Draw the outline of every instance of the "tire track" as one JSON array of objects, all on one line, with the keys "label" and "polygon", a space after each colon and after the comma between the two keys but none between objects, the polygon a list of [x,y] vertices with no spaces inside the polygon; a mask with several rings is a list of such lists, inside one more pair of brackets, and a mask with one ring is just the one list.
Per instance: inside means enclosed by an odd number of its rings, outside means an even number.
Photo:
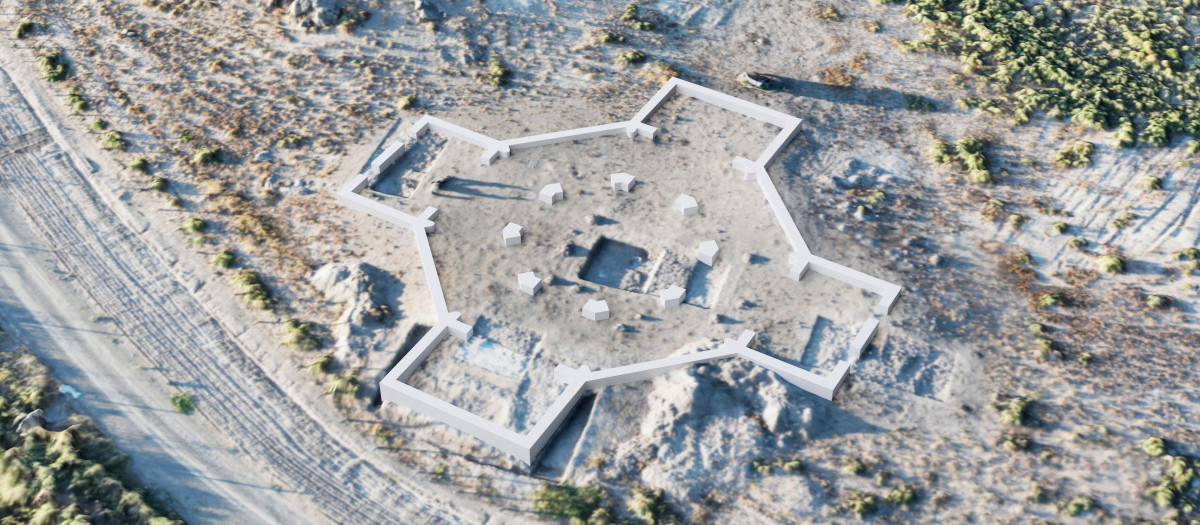
[{"label": "tire track", "polygon": [[[61,265],[73,273],[76,281],[155,368],[175,384],[200,393],[197,413],[227,434],[244,453],[263,462],[273,474],[316,503],[332,521],[346,523],[444,523],[457,520],[403,487],[334,437],[282,391],[232,337],[161,264],[151,248],[111,212],[42,126],[23,128],[0,144],[0,168],[3,182],[0,190],[28,215],[39,231],[33,232],[54,248]],[[24,100],[8,97],[0,113],[18,113],[4,122],[30,122],[23,113],[34,114]],[[14,91],[7,77],[0,72],[0,83]]]}]

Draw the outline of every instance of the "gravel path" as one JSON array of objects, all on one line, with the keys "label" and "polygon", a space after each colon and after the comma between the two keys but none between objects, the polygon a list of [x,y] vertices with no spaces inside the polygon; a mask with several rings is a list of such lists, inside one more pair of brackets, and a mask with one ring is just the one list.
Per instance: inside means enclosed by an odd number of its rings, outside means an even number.
[{"label": "gravel path", "polygon": [[[87,302],[112,320],[109,327],[135,346],[147,363],[172,384],[198,393],[198,416],[208,421],[208,431],[221,433],[254,461],[244,460],[242,469],[266,468],[285,490],[297,492],[334,523],[444,523],[458,520],[362,456],[346,443],[282,390],[234,338],[165,267],[147,243],[117,218],[48,132],[6,73],[0,75],[0,197],[8,211],[22,211],[36,231],[31,233],[54,252],[45,254],[72,275],[76,294],[86,293],[87,299],[69,298],[77,303]],[[141,405],[110,406],[110,410],[138,411],[165,405],[165,399],[143,399]],[[203,467],[205,451],[183,449],[170,454],[199,455]],[[62,347],[63,352],[96,352],[92,347]],[[143,460],[134,449],[135,461]],[[123,363],[132,370],[135,363]]]}]

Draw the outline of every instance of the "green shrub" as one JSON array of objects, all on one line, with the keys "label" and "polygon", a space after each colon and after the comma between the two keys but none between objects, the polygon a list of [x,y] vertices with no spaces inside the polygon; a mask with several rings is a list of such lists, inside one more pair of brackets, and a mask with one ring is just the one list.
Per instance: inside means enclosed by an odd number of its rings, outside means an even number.
[{"label": "green shrub", "polygon": [[[76,112],[82,112],[87,110],[90,108],[90,104],[78,90],[72,90],[72,92],[68,94],[67,101],[68,105],[70,105],[74,108]],[[105,127],[107,127],[107,123],[105,123]]]},{"label": "green shrub", "polygon": [[183,393],[181,392],[173,394],[170,400],[172,405],[182,414],[188,415],[194,412],[195,408],[194,400],[192,395],[188,393]]},{"label": "green shrub", "polygon": [[334,396],[340,401],[345,400],[351,400],[357,398],[360,392],[361,386],[357,375],[357,371],[348,370],[331,377],[327,394]]},{"label": "green shrub", "polygon": [[306,367],[306,371],[310,374],[315,375],[328,373],[334,362],[333,356],[329,354],[324,354],[313,361]]},{"label": "green shrub", "polygon": [[1179,251],[1173,254],[1172,258],[1177,261],[1184,260],[1193,260],[1200,259],[1200,249],[1190,247]]},{"label": "green shrub", "polygon": [[1048,503],[1049,499],[1049,493],[1042,487],[1036,483],[1031,486],[1027,497],[1028,501],[1038,504]]},{"label": "green shrub", "polygon": [[872,514],[877,511],[877,504],[875,496],[865,492],[857,491],[850,491],[842,501],[842,507],[854,513],[859,519]]},{"label": "green shrub", "polygon": [[289,319],[284,323],[285,331],[282,343],[287,346],[306,351],[312,351],[320,349],[323,343],[321,337],[314,333],[314,328],[311,323],[301,322],[296,319]]},{"label": "green shrub", "polygon": [[195,132],[190,129],[186,128],[182,128],[178,131],[177,136],[178,140],[182,143],[188,143],[197,138]]},{"label": "green shrub", "polygon": [[[1075,9],[1076,2],[1025,2],[1018,0],[995,0],[976,2],[947,2],[931,0],[881,0],[904,4],[903,13],[924,26],[918,39],[900,42],[902,52],[927,51],[956,54],[963,72],[951,76],[959,84],[965,76],[995,96],[962,100],[965,106],[996,114],[1013,114],[1015,122],[1024,122],[1034,111],[1069,120],[1079,126],[1096,129],[1117,125],[1116,143],[1129,147],[1138,139],[1155,146],[1168,144],[1171,134],[1197,135],[1200,130],[1200,107],[1196,105],[1195,76],[1191,74],[1195,35],[1187,24],[1196,3],[1162,1],[1085,4]],[[1141,123],[1140,131],[1133,123]]]},{"label": "green shrub", "polygon": [[1026,436],[1018,434],[1005,434],[1001,440],[1001,446],[1010,452],[1018,452],[1028,450],[1032,444],[1032,440]]},{"label": "green shrub", "polygon": [[851,475],[859,475],[866,471],[866,465],[858,458],[853,456],[843,456],[841,460],[841,468],[842,472]]},{"label": "green shrub", "polygon": [[290,134],[277,142],[277,147],[282,148],[294,149],[300,147],[304,141],[304,137],[294,134]]},{"label": "green shrub", "polygon": [[1046,292],[1048,293],[1042,293],[1038,295],[1038,305],[1043,309],[1055,306],[1061,303],[1061,298],[1055,294]]},{"label": "green shrub", "polygon": [[489,65],[489,72],[485,77],[485,82],[496,87],[500,87],[506,85],[513,72],[500,59],[493,59]]},{"label": "green shrub", "polygon": [[100,140],[102,148],[124,152],[128,147],[128,143],[124,138],[121,132],[114,130],[110,130],[102,134]]},{"label": "green shrub", "polygon": [[597,42],[604,44],[610,44],[623,43],[625,40],[625,35],[613,32],[607,31],[600,33],[597,37]]},{"label": "green shrub", "polygon": [[131,170],[144,173],[148,172],[149,168],[149,162],[143,157],[138,157],[131,162],[128,167]]},{"label": "green shrub", "polygon": [[1069,227],[1067,223],[1060,221],[1054,223],[1051,227],[1051,231],[1056,235],[1061,235],[1067,232]]},{"label": "green shrub", "polygon": [[1125,269],[1125,265],[1123,259],[1116,255],[1103,255],[1097,258],[1097,264],[1100,271],[1104,273],[1122,273]]},{"label": "green shrub", "polygon": [[207,222],[199,218],[193,217],[185,220],[183,224],[183,228],[186,232],[194,234],[204,232],[208,226]]},{"label": "green shrub", "polygon": [[1096,504],[1093,498],[1086,496],[1078,496],[1066,502],[1059,502],[1060,513],[1066,516],[1076,516],[1094,509]]},{"label": "green shrub", "polygon": [[1146,306],[1151,309],[1163,309],[1170,305],[1171,299],[1165,296],[1154,294],[1146,296]]},{"label": "green shrub", "polygon": [[638,50],[628,50],[618,54],[618,60],[623,63],[632,64],[643,62],[646,58],[645,54]]},{"label": "green shrub", "polygon": [[888,502],[906,508],[917,499],[918,494],[917,489],[914,485],[902,483],[892,489],[885,498]]},{"label": "green shrub", "polygon": [[168,180],[162,177],[156,176],[150,179],[147,189],[151,191],[161,192],[165,192],[168,188],[169,184]]},{"label": "green shrub", "polygon": [[238,289],[238,294],[252,307],[258,309],[269,309],[273,306],[275,301],[270,292],[262,281],[261,276],[256,272],[249,270],[242,270],[237,273],[234,278],[234,284]]},{"label": "green shrub", "polygon": [[756,459],[751,462],[751,466],[753,470],[757,472],[761,476],[769,476],[772,472],[772,466],[766,461],[760,458],[761,459]]},{"label": "green shrub", "polygon": [[1185,144],[1185,149],[1188,156],[1194,156],[1200,153],[1200,141],[1193,139],[1189,139]]},{"label": "green shrub", "polygon": [[1054,163],[1060,167],[1086,167],[1092,165],[1092,160],[1091,156],[1095,149],[1094,143],[1083,141],[1076,141],[1069,147],[1056,153],[1054,159]]},{"label": "green shrub", "polygon": [[207,148],[202,148],[193,154],[191,161],[192,164],[204,164],[219,163],[221,151],[219,148],[211,147]]},{"label": "green shrub", "polygon": [[399,99],[399,109],[406,110],[414,108],[417,100],[415,95],[410,94],[403,96]]},{"label": "green shrub", "polygon": [[1030,407],[1033,400],[1023,397],[1011,397],[1004,401],[1000,402],[998,406],[1000,423],[1010,426],[1033,426],[1034,422],[1030,414]]},{"label": "green shrub", "polygon": [[951,146],[946,142],[938,140],[933,142],[926,150],[927,156],[933,163],[940,165],[947,165],[953,162],[954,158],[952,153]]},{"label": "green shrub", "polygon": [[63,63],[61,55],[57,53],[49,53],[38,56],[38,61],[43,69],[43,78],[50,82],[59,82],[65,79],[68,74],[67,64]]},{"label": "green shrub", "polygon": [[1148,455],[1152,457],[1158,457],[1164,455],[1166,452],[1166,446],[1165,442],[1162,438],[1153,436],[1147,438],[1140,443],[1142,450]]},{"label": "green shrub", "polygon": [[183,202],[181,198],[177,196],[173,195],[167,198],[167,205],[172,208],[183,208]]},{"label": "green shrub", "polygon": [[540,485],[534,493],[534,511],[539,514],[551,517],[566,518],[576,523],[586,522],[603,509],[609,494],[602,488],[594,485],[583,487],[576,487],[568,485]]},{"label": "green shrub", "polygon": [[[906,110],[924,113],[934,111],[936,108],[934,104],[928,99],[924,97],[916,95],[905,94],[903,98],[904,106]],[[878,28],[878,24],[876,24],[875,28]]]},{"label": "green shrub", "polygon": [[95,132],[103,131],[108,128],[109,125],[108,122],[102,119],[97,119],[92,122],[91,127]]},{"label": "green shrub", "polygon": [[21,39],[30,34],[36,29],[35,23],[31,21],[26,20],[18,23],[12,34],[12,38],[17,39]]},{"label": "green shrub", "polygon": [[1153,191],[1162,189],[1162,179],[1154,176],[1147,175],[1141,179],[1140,184],[1143,189],[1147,191]]},{"label": "green shrub", "polygon": [[651,490],[640,487],[635,487],[632,492],[632,496],[627,506],[629,511],[640,518],[645,523],[651,524],[662,523],[669,513],[668,509],[662,497],[662,491],[657,489]]},{"label": "green shrub", "polygon": [[230,268],[236,263],[236,256],[231,250],[223,249],[217,252],[214,256],[212,262],[213,265],[219,268],[226,269]]},{"label": "green shrub", "polygon": [[627,4],[620,18],[623,21],[628,23],[631,28],[641,31],[648,31],[654,28],[653,23],[641,17],[638,6],[634,4]]},{"label": "green shrub", "polygon": [[1089,245],[1088,241],[1081,237],[1076,237],[1068,241],[1068,245],[1073,248],[1081,250]]}]

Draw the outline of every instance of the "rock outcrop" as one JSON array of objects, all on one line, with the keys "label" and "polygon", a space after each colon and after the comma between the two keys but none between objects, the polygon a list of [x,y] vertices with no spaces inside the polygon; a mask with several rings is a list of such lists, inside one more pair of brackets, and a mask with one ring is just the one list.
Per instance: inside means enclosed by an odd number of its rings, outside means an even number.
[{"label": "rock outcrop", "polygon": [[337,24],[341,8],[340,0],[294,0],[289,7],[289,14],[298,21],[301,26],[330,27]]}]

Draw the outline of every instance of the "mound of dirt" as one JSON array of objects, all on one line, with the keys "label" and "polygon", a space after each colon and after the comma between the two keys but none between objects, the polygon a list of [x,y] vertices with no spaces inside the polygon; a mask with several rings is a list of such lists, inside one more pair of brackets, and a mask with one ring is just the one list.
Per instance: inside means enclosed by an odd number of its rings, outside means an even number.
[{"label": "mound of dirt", "polygon": [[636,436],[619,445],[613,457],[634,457],[641,468],[627,461],[613,466],[618,469],[634,468],[623,473],[639,479],[646,486],[667,488],[676,501],[695,501],[714,490],[724,492],[746,487],[748,477],[755,475],[751,465],[754,460],[795,448],[807,440],[815,399],[784,383],[769,371],[740,360],[730,360],[678,370],[654,379],[647,395],[646,411]]},{"label": "mound of dirt", "polygon": [[393,277],[376,267],[362,263],[329,263],[314,271],[309,279],[315,289],[319,291],[327,301],[343,305],[342,312],[331,327],[330,332],[334,339],[334,356],[340,360],[350,358],[363,359],[376,342],[379,325],[391,318],[391,310],[386,301],[386,282]]}]

